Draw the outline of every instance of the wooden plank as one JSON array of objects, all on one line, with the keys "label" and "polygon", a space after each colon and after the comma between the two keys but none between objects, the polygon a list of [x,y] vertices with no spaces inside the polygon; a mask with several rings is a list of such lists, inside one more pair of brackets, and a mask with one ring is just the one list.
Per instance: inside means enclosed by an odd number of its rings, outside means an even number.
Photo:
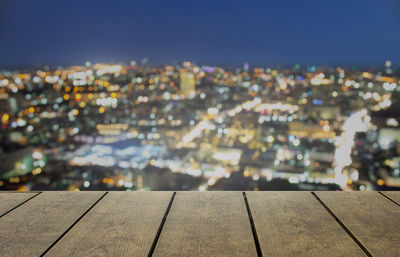
[{"label": "wooden plank", "polygon": [[172,192],[110,192],[86,215],[45,255],[48,256],[147,256],[148,254],[172,195]]},{"label": "wooden plank", "polygon": [[398,204],[400,205],[400,191],[382,191],[380,192],[390,198]]},{"label": "wooden plank", "polygon": [[91,206],[105,193],[103,192],[44,192],[11,212],[13,214],[3,216],[0,220],[0,256],[39,256],[54,242]]},{"label": "wooden plank", "polygon": [[33,196],[37,194],[38,193],[16,193],[12,192],[12,193],[5,192],[1,192],[0,195],[0,217],[17,206],[19,205]]},{"label": "wooden plank", "polygon": [[400,224],[399,220],[400,214],[400,208],[385,198],[377,192],[315,192],[318,196],[355,236],[374,257],[383,256],[387,257],[394,256],[399,256],[400,252]]},{"label": "wooden plank", "polygon": [[310,192],[246,192],[247,197],[262,251],[264,256],[365,256],[364,253],[347,233],[342,228]]},{"label": "wooden plank", "polygon": [[153,256],[182,256],[186,257],[195,256],[257,256],[255,245],[247,212],[244,200],[241,192],[177,192],[175,198],[157,244],[154,251]]}]

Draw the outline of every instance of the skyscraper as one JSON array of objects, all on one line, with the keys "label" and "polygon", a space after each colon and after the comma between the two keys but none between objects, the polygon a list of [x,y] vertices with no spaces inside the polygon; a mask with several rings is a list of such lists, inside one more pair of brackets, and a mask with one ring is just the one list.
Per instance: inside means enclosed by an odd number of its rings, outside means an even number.
[{"label": "skyscraper", "polygon": [[195,94],[195,83],[194,74],[191,72],[182,70],[180,73],[180,85],[181,95],[182,93],[185,97],[189,97]]},{"label": "skyscraper", "polygon": [[245,72],[248,72],[249,70],[249,63],[247,62],[245,62],[243,68]]}]

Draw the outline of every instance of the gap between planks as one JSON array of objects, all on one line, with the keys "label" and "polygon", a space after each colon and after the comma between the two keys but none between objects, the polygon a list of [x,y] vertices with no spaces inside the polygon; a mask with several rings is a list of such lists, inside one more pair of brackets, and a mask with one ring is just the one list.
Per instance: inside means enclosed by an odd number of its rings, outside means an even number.
[{"label": "gap between planks", "polygon": [[104,198],[108,193],[109,192],[105,192],[102,196],[87,209],[73,224],[50,245],[40,256],[42,257],[55,245],[79,222],[88,212]]},{"label": "gap between planks", "polygon": [[173,193],[170,200],[164,215],[162,219],[159,227],[148,254],[148,257],[151,257],[153,254],[158,241],[165,223],[167,219],[168,215],[172,205],[175,198],[176,192],[173,192]]},{"label": "gap between planks", "polygon": [[245,192],[242,192],[244,201],[245,203],[251,228],[253,234],[253,238],[254,240],[257,253],[258,257],[263,257],[263,254],[260,245],[259,239],[257,234],[255,225],[252,216],[249,204],[247,198],[247,196]]},{"label": "gap between planks", "polygon": [[0,214],[0,218],[11,212],[17,208],[21,206],[27,202],[34,198],[40,194],[42,193],[40,192],[39,192],[35,194],[22,202],[6,212],[1,215]]},{"label": "gap between planks", "polygon": [[395,204],[399,206],[400,206],[400,204],[398,203],[390,197],[385,194],[384,192],[378,191],[379,194],[383,196],[387,199],[394,203]]},{"label": "gap between planks", "polygon": [[326,210],[337,222],[354,241],[364,252],[367,256],[372,257],[373,257],[372,255],[364,246],[355,236],[345,225],[333,212],[315,193],[316,192],[311,192],[311,193],[316,199]]}]

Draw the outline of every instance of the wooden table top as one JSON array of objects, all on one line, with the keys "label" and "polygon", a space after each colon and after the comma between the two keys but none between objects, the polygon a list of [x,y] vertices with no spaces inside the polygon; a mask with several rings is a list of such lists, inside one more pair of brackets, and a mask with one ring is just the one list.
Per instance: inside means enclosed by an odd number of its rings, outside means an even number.
[{"label": "wooden table top", "polygon": [[386,256],[400,256],[400,192],[238,192],[234,191],[208,192],[103,192],[99,191],[85,192],[5,192],[0,192],[0,256],[212,256]]}]

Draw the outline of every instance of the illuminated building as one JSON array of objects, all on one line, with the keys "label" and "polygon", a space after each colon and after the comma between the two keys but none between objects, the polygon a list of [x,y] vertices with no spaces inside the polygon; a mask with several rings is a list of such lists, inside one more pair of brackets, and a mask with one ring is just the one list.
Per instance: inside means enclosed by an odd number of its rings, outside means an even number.
[{"label": "illuminated building", "polygon": [[[99,64],[55,69],[41,69],[22,74],[17,70],[0,74],[0,153],[7,158],[8,168],[0,170],[0,188],[11,189],[27,188],[34,190],[48,188],[64,190],[118,188],[128,190],[194,190],[237,189],[234,185],[242,185],[244,190],[267,190],[278,180],[284,181],[279,189],[324,190],[349,190],[394,189],[400,185],[399,158],[400,154],[399,133],[400,116],[397,110],[400,74],[393,65],[391,74],[372,69],[365,71],[342,68],[298,67],[294,69],[257,67],[252,70],[205,66],[200,67],[190,62],[160,67],[132,64],[126,65]],[[8,158],[33,145],[42,148],[43,152],[28,153],[25,158]]]},{"label": "illuminated building", "polygon": [[185,97],[189,97],[194,95],[195,93],[195,82],[194,75],[192,72],[186,71],[181,71],[180,78],[180,91]]}]

